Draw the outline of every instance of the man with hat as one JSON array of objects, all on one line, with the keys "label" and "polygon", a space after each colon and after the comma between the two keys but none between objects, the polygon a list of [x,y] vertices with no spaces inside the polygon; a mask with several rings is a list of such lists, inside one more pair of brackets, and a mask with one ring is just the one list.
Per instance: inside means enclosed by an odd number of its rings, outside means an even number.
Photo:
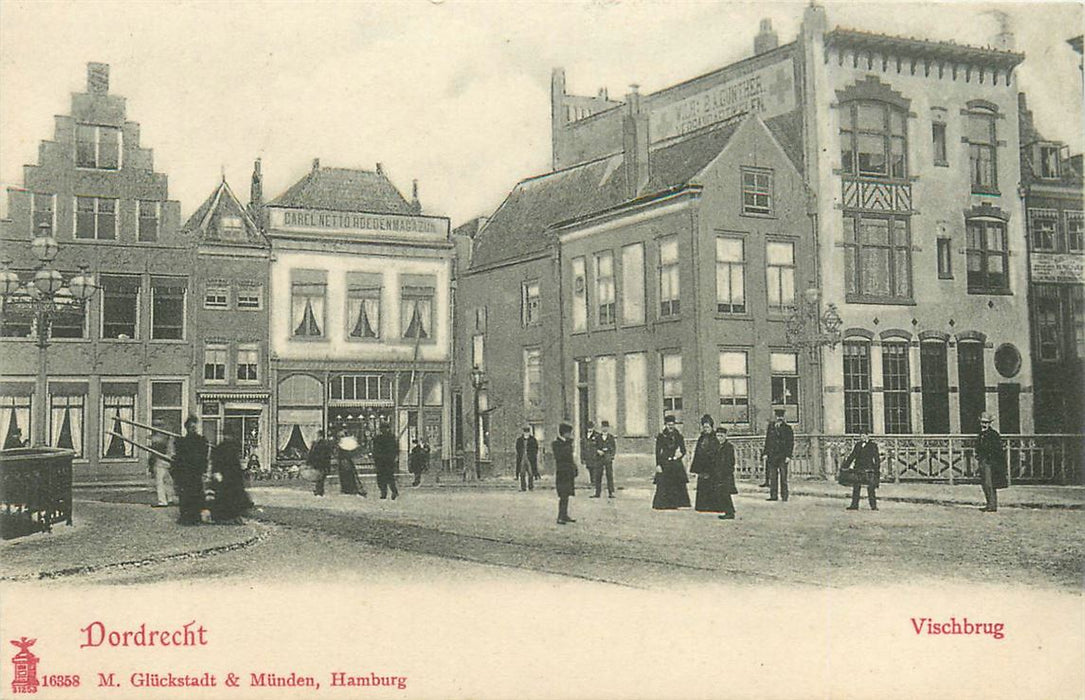
[{"label": "man with hat", "polygon": [[516,439],[516,475],[519,480],[521,491],[533,490],[534,482],[538,477],[537,457],[538,453],[538,441],[534,436],[530,425],[524,425],[521,436]]},{"label": "man with hat", "polygon": [[1002,444],[1000,435],[992,426],[992,417],[988,412],[983,412],[980,417],[980,429],[975,446],[975,454],[979,463],[981,483],[986,502],[985,506],[979,510],[983,512],[996,512],[998,507],[997,490],[1008,486],[1008,477],[1005,454]]},{"label": "man with hat", "polygon": [[175,486],[179,503],[179,516],[178,523],[184,525],[199,525],[202,521],[201,515],[204,505],[203,476],[207,470],[209,445],[205,438],[198,432],[199,420],[195,415],[189,415],[184,422],[185,436],[175,439],[173,467],[171,473]]},{"label": "man with hat", "polygon": [[552,451],[555,462],[555,487],[559,500],[557,524],[561,525],[577,521],[569,516],[569,498],[575,494],[575,481],[578,471],[573,455],[572,426],[564,422],[559,425],[558,436],[552,443]]},{"label": "man with hat", "polygon": [[595,491],[592,498],[599,498],[601,494],[602,480],[605,473],[609,498],[614,498],[615,493],[613,479],[613,462],[616,452],[616,442],[614,436],[609,431],[610,423],[606,420],[601,420],[601,433],[596,435],[596,456],[597,460],[593,480]]},{"label": "man with hat", "polygon": [[792,429],[785,421],[785,413],[783,409],[775,409],[775,421],[769,425],[767,432],[762,454],[765,459],[770,491],[769,501],[788,501],[789,496],[788,487],[788,466],[792,458],[794,443],[794,437]]},{"label": "man with hat", "polygon": [[591,420],[587,420],[587,428],[582,440],[580,448],[580,453],[581,461],[587,470],[590,482],[594,485],[596,478],[596,471],[598,468],[598,442],[599,434],[595,429],[595,423]]}]

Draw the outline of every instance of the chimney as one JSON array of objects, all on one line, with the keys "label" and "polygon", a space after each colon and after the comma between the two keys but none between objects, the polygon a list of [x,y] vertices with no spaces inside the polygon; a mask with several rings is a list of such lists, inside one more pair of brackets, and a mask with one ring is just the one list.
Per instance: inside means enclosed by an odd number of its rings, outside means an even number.
[{"label": "chimney", "polygon": [[625,161],[626,183],[626,195],[630,198],[636,197],[647,185],[649,177],[649,141],[647,113],[641,110],[641,97],[639,93],[639,85],[630,85],[630,91],[625,98],[626,112],[623,118],[623,150]]},{"label": "chimney", "polygon": [[384,173],[383,166],[381,162],[377,162],[376,165],[376,172],[379,174],[384,175]]},{"label": "chimney", "polygon": [[109,93],[109,65],[104,63],[98,63],[92,62],[87,64],[87,92],[91,94],[99,94],[104,95]]},{"label": "chimney", "polygon": [[257,158],[254,162],[250,191],[250,207],[259,207],[263,205],[262,196],[262,180],[261,159]]},{"label": "chimney", "polygon": [[995,36],[993,40],[993,47],[998,50],[1003,51],[1014,51],[1015,47],[1015,37],[1012,30],[1009,14],[996,10],[992,10],[988,12],[995,17],[999,24],[999,31]]},{"label": "chimney", "polygon": [[767,18],[760,20],[760,25],[759,32],[755,38],[754,43],[754,54],[759,55],[777,48],[779,44],[778,34],[772,29],[771,20]]},{"label": "chimney", "polygon": [[422,210],[419,198],[418,180],[414,179],[412,183],[412,195],[411,208],[413,213],[420,214]]},{"label": "chimney", "polygon": [[562,149],[564,137],[563,130],[568,121],[565,103],[565,72],[563,68],[553,68],[551,79],[551,113],[552,167],[557,170],[562,164]]},{"label": "chimney", "polygon": [[603,87],[598,90],[598,98],[601,100],[608,101],[608,93],[607,88]]},{"label": "chimney", "polygon": [[318,158],[314,158],[312,162],[312,171],[315,172],[319,170],[320,168],[320,159]]}]

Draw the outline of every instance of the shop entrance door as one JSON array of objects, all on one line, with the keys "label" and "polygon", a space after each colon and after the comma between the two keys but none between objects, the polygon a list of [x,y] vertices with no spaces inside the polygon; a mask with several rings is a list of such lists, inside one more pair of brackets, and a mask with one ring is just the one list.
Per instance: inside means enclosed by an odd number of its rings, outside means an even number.
[{"label": "shop entrance door", "polygon": [[242,442],[242,466],[246,467],[254,456],[259,463],[261,453],[260,446],[261,440],[260,421],[261,411],[257,409],[226,408],[224,412],[223,425],[223,432],[236,434]]}]

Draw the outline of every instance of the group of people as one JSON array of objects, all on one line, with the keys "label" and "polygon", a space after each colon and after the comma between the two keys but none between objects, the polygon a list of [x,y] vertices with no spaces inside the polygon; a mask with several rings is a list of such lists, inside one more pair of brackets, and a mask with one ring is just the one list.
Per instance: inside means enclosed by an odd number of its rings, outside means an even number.
[{"label": "group of people", "polygon": [[[324,431],[319,431],[307,457],[307,464],[316,471],[314,490],[316,496],[325,496],[325,481],[335,463],[342,494],[368,497],[364,484],[357,474],[354,460],[360,449],[359,441],[342,428],[335,439],[326,437]],[[390,424],[383,420],[371,444],[371,456],[375,467],[380,498],[395,500],[399,494],[395,473],[399,454],[399,446]],[[414,439],[408,458],[408,468],[414,478],[412,486],[419,486],[424,472],[428,470],[430,447],[423,439]]]},{"label": "group of people", "polygon": [[185,526],[202,524],[202,511],[209,510],[211,522],[218,524],[241,524],[243,516],[255,506],[245,489],[242,465],[242,447],[239,436],[229,429],[225,431],[221,441],[212,448],[199,430],[199,418],[190,415],[184,422],[185,434],[173,440],[173,452],[169,454],[170,439],[161,422],[155,421],[155,431],[152,437],[148,471],[154,479],[157,501],[155,505],[161,507],[177,504],[179,508],[178,523]]}]

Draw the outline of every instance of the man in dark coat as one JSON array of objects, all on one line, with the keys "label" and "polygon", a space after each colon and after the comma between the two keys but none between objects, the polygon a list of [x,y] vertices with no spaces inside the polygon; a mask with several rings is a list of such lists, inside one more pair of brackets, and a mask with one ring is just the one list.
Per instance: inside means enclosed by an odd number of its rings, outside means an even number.
[{"label": "man in dark coat", "polygon": [[395,475],[399,448],[395,437],[392,432],[390,424],[382,421],[378,434],[374,438],[372,444],[372,454],[377,476],[377,481],[381,499],[387,498],[390,489],[392,501],[398,497],[398,488],[396,484]]},{"label": "man in dark coat", "polygon": [[201,513],[204,507],[203,475],[207,471],[208,459],[208,442],[197,430],[199,422],[197,416],[191,415],[184,422],[186,434],[175,440],[175,449],[173,467],[171,471],[179,503],[179,516],[178,523],[184,525],[197,525],[201,523]]},{"label": "man in dark coat", "polygon": [[582,439],[580,447],[580,457],[588,473],[589,480],[594,486],[598,459],[598,439],[599,435],[595,429],[595,423],[590,420],[587,423],[587,429]]},{"label": "man in dark coat", "polygon": [[423,439],[415,439],[408,457],[408,467],[409,471],[414,477],[412,485],[418,487],[421,483],[422,474],[427,470],[429,457],[431,451],[429,446]]},{"label": "man in dark coat", "polygon": [[568,508],[569,498],[575,494],[575,479],[578,474],[578,469],[573,456],[572,426],[566,422],[559,425],[558,438],[553,441],[552,448],[555,461],[555,487],[559,499],[557,524],[561,525],[576,521],[570,517]]},{"label": "man in dark coat", "polygon": [[716,429],[717,439],[720,444],[719,459],[718,464],[720,487],[723,509],[723,513],[717,517],[723,520],[735,519],[736,512],[732,496],[738,493],[734,475],[734,471],[736,464],[736,455],[734,445],[729,441],[727,428],[721,424]]},{"label": "man in dark coat", "polygon": [[992,426],[992,418],[989,413],[983,412],[980,417],[981,428],[976,441],[975,452],[980,468],[981,484],[987,505],[979,510],[986,512],[997,512],[998,504],[997,490],[1008,486],[1008,477],[1005,453],[1003,448],[1000,434]]},{"label": "man in dark coat", "polygon": [[876,489],[880,482],[880,454],[877,444],[870,440],[868,434],[864,432],[843,464],[841,468],[846,469],[853,465],[857,473],[857,478],[853,485],[851,503],[846,510],[858,510],[862,485],[866,485],[869,505],[871,510],[878,510],[876,495]]},{"label": "man in dark coat", "polygon": [[652,509],[674,509],[691,506],[687,486],[688,480],[682,458],[687,454],[684,437],[676,428],[676,419],[672,414],[664,417],[664,430],[657,435],[655,448],[656,458],[655,492],[652,504]]},{"label": "man in dark coat", "polygon": [[317,432],[316,438],[307,457],[307,462],[318,474],[314,488],[314,496],[325,496],[325,480],[331,468],[331,462],[335,447],[332,441],[325,438],[325,434],[322,430]]},{"label": "man in dark coat", "polygon": [[769,501],[788,501],[789,496],[788,485],[788,467],[793,454],[794,438],[792,428],[784,421],[784,410],[777,408],[775,421],[769,425],[767,432],[762,454],[765,459],[770,491]]},{"label": "man in dark coat", "polygon": [[601,432],[596,435],[596,468],[593,476],[594,494],[591,498],[599,498],[601,494],[603,476],[605,474],[609,498],[614,498],[615,494],[613,476],[613,463],[616,452],[616,440],[609,430],[609,423],[606,419],[601,424]]},{"label": "man in dark coat", "polygon": [[533,490],[534,482],[538,475],[538,442],[532,433],[531,426],[524,426],[522,433],[516,440],[516,475],[520,482],[520,491]]},{"label": "man in dark coat", "polygon": [[213,498],[210,507],[211,520],[217,524],[242,524],[241,516],[252,508],[253,504],[244,488],[243,476],[241,466],[242,446],[235,432],[227,429],[221,442],[212,449],[210,454],[211,468],[211,491]]}]

